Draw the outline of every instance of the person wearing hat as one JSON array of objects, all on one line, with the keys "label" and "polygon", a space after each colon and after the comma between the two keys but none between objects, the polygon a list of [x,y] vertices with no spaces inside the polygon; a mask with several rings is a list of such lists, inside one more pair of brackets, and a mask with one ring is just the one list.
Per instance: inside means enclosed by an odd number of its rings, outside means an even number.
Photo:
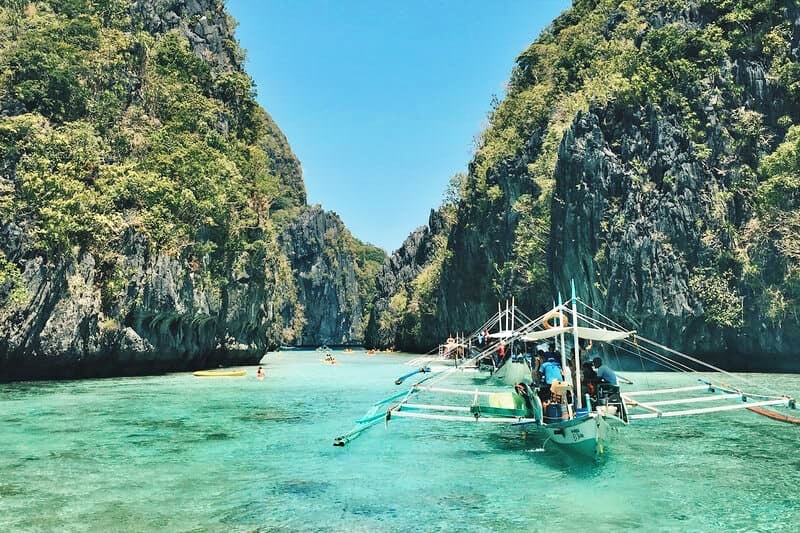
[{"label": "person wearing hat", "polygon": [[553,382],[557,380],[562,382],[563,378],[561,367],[556,358],[554,352],[548,352],[546,355],[546,361],[538,368],[543,378],[543,383],[539,391],[539,396],[543,403],[548,402],[551,398],[551,392],[550,388]]},{"label": "person wearing hat", "polygon": [[613,369],[603,364],[600,357],[595,357],[592,361],[598,380],[602,383],[607,383],[614,386],[618,386],[618,380],[616,374]]}]

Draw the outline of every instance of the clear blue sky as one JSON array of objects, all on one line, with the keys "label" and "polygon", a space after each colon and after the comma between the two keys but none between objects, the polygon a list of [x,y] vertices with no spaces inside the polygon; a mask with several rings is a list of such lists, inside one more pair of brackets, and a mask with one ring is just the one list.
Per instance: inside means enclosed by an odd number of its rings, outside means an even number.
[{"label": "clear blue sky", "polygon": [[228,0],[228,9],[239,24],[235,34],[247,52],[246,68],[257,84],[258,102],[274,117],[302,164],[309,203],[337,212],[355,237],[393,252],[413,229],[427,223],[429,211],[440,204],[450,177],[465,170],[473,152],[474,139],[485,128],[492,95],[502,96],[515,59],[557,15],[572,4],[566,0]]}]

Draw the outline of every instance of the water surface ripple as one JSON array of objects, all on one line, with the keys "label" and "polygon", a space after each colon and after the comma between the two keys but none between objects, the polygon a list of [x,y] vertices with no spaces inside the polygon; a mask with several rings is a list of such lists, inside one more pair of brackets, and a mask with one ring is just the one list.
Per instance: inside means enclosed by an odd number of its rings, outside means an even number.
[{"label": "water surface ripple", "polygon": [[[321,364],[318,352],[284,352],[268,355],[265,380],[257,381],[252,367],[245,378],[201,379],[186,373],[152,377],[0,385],[0,531],[582,531],[800,531],[800,429],[741,411],[698,417],[641,421],[626,429],[604,461],[587,465],[546,446],[534,436],[523,437],[492,425],[456,425],[399,419],[375,428],[344,448],[332,447],[333,438],[351,428],[372,402],[397,391],[393,379],[409,371],[408,356],[395,354],[338,353],[339,366]],[[749,375],[749,380],[800,396],[800,375]],[[685,375],[630,373],[638,389],[685,384]]]}]

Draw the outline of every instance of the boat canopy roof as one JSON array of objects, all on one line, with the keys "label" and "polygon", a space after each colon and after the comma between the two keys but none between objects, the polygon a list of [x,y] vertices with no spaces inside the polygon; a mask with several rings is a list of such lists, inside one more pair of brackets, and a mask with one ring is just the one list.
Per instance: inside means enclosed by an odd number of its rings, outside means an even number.
[{"label": "boat canopy roof", "polygon": [[491,338],[500,338],[502,339],[517,335],[515,334],[517,333],[513,330],[506,330],[497,332],[493,333],[490,333],[489,336]]},{"label": "boat canopy roof", "polygon": [[[607,342],[624,339],[634,334],[634,332],[630,331],[609,330],[605,329],[582,327],[577,327],[577,337],[595,341]],[[523,341],[536,341],[554,337],[563,333],[568,334],[573,333],[574,328],[570,327],[555,327],[553,328],[529,332],[520,336],[519,339]]]}]

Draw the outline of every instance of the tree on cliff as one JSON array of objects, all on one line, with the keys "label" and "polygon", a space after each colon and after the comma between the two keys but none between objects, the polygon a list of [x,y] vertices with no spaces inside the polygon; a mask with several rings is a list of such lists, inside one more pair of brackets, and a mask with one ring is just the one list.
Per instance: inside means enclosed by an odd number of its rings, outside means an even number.
[{"label": "tree on cliff", "polygon": [[[795,184],[789,170],[794,136],[791,127],[800,123],[800,33],[798,4],[787,0],[715,0],[669,1],[578,0],[517,58],[504,99],[494,102],[488,128],[480,135],[451,230],[430,264],[441,264],[436,276],[419,285],[437,299],[428,316],[426,333],[407,329],[401,317],[395,336],[420,349],[430,348],[449,331],[477,327],[498,301],[513,295],[531,314],[541,311],[575,278],[581,295],[594,306],[657,338],[713,355],[759,352],[791,353],[800,341],[793,238]],[[400,317],[414,315],[416,310],[402,305],[391,312]],[[400,302],[415,301],[414,290]]]},{"label": "tree on cliff", "polygon": [[[242,69],[244,56],[233,35],[234,24],[220,0],[200,0],[188,3],[153,0],[52,0],[32,2],[13,0],[0,6],[0,311],[0,379],[15,375],[37,376],[37,363],[68,374],[134,372],[203,365],[212,358],[253,360],[269,348],[298,336],[304,320],[290,261],[278,243],[278,235],[306,204],[299,163],[278,127],[256,101],[252,80]],[[138,369],[133,362],[113,368],[118,358],[133,361],[140,356],[144,361]],[[46,363],[32,354],[52,356]]]}]

